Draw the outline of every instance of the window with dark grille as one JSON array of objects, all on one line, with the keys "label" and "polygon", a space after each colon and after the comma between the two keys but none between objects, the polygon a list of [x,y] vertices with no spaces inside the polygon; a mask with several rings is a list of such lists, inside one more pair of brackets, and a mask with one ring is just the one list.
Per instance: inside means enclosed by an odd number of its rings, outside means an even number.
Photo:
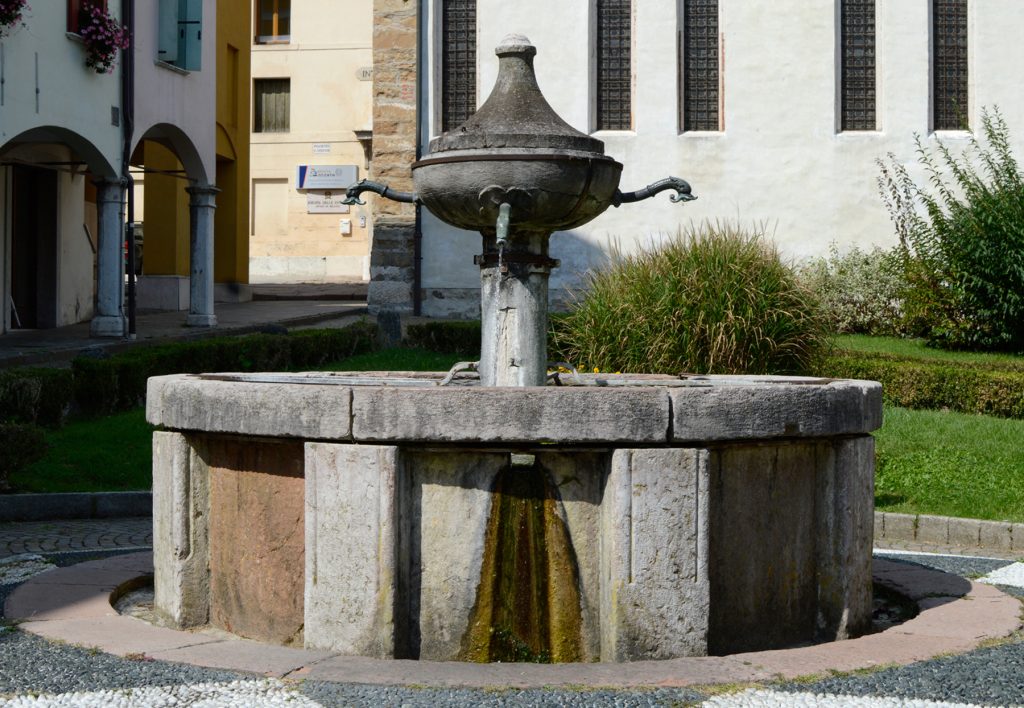
[{"label": "window with dark grille", "polygon": [[290,0],[257,0],[256,13],[256,43],[288,43],[290,39]]},{"label": "window with dark grille", "polygon": [[601,130],[628,130],[632,129],[631,4],[631,0],[597,0],[596,33],[597,50],[596,93],[596,129]]},{"label": "window with dark grille", "polygon": [[876,47],[875,0],[842,0],[840,23],[841,53],[841,113],[840,128],[844,131],[872,131],[877,129],[876,112]]},{"label": "window with dark grille", "polygon": [[442,11],[442,63],[441,130],[447,131],[463,123],[476,109],[476,0],[444,0]]},{"label": "window with dark grille", "polygon": [[254,123],[253,132],[260,133],[289,132],[290,124],[290,79],[255,79],[253,88],[254,104]]},{"label": "window with dark grille", "polygon": [[680,74],[682,78],[682,126],[684,131],[720,131],[719,100],[719,23],[718,0],[685,0],[682,4],[683,19],[681,56],[683,64]]},{"label": "window with dark grille", "polygon": [[967,114],[968,102],[968,39],[967,0],[933,0],[932,16],[934,126],[935,130],[955,130],[968,128]]}]

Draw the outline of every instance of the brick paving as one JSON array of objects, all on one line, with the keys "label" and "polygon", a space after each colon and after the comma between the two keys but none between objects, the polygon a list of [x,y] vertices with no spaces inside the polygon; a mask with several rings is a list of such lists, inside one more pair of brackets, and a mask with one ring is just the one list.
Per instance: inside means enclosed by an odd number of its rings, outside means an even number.
[{"label": "brick paving", "polygon": [[152,546],[152,519],[148,517],[131,518],[72,520],[36,522],[14,522],[0,523],[0,558],[25,553],[54,553],[119,549],[148,548]]}]

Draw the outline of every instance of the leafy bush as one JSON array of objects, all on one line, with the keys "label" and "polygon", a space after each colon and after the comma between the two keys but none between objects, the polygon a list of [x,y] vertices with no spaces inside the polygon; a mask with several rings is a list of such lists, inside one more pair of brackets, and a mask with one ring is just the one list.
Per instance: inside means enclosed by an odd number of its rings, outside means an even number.
[{"label": "leafy bush", "polygon": [[65,369],[19,368],[0,371],[0,422],[5,421],[36,424],[52,427],[60,426],[70,409],[73,399],[72,372]]},{"label": "leafy bush", "polygon": [[481,322],[477,321],[431,322],[412,324],[407,327],[404,345],[408,347],[443,353],[450,353],[469,358],[480,358],[482,327]]},{"label": "leafy bush", "polygon": [[918,159],[929,175],[931,191],[914,183],[904,167],[890,154],[888,164],[880,160],[879,186],[898,233],[908,284],[903,304],[909,326],[935,346],[957,349],[1024,351],[1024,178],[1011,151],[1009,131],[999,111],[983,112],[982,125],[983,142],[973,135],[964,157],[955,157],[941,140],[933,150],[917,140]]},{"label": "leafy bush", "polygon": [[45,436],[42,429],[35,425],[15,423],[0,423],[0,450],[4,450],[0,457],[0,491],[5,491],[9,489],[8,479],[11,474],[41,459],[47,448]]},{"label": "leafy bush", "polygon": [[827,325],[815,295],[801,283],[794,269],[783,261],[762,230],[749,231],[729,224],[704,224],[650,251],[628,256],[614,253],[610,267],[590,274],[584,291],[566,317],[558,319],[553,332],[553,347],[566,361],[602,370],[642,373],[797,373],[809,370],[825,343]]},{"label": "leafy bush", "polygon": [[829,256],[812,259],[800,268],[800,273],[807,286],[817,293],[833,332],[843,334],[897,335],[903,333],[901,305],[901,293],[905,286],[902,266],[898,252],[874,246],[869,252],[854,246],[843,254],[839,252],[837,244],[830,245]]}]

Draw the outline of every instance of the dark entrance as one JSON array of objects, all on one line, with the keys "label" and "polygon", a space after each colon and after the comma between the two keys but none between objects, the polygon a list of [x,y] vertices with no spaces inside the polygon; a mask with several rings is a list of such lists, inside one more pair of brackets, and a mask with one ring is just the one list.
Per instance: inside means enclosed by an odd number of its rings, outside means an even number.
[{"label": "dark entrance", "polygon": [[57,173],[50,170],[17,165],[12,168],[11,303],[11,328],[44,328],[55,327],[57,323],[57,246],[58,239],[57,220]]}]

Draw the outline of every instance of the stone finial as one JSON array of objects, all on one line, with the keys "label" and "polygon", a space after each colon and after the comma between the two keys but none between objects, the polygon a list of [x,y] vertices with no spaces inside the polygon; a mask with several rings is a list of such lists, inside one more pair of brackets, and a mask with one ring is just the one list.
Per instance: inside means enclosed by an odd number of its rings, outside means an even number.
[{"label": "stone finial", "polygon": [[530,56],[535,56],[537,52],[536,48],[525,35],[517,34],[514,33],[506,35],[495,49],[495,54],[500,57],[504,55],[513,54],[524,54]]}]

